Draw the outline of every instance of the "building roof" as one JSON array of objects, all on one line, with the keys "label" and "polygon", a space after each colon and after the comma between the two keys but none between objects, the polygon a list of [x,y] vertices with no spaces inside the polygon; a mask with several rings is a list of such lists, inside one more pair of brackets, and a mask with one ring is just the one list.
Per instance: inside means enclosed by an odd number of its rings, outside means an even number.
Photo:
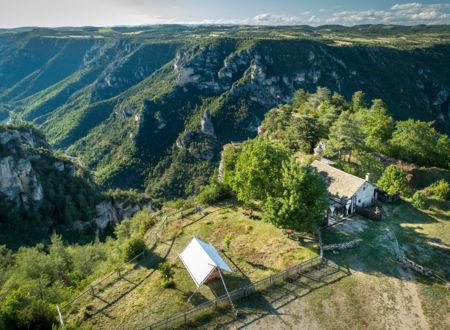
[{"label": "building roof", "polygon": [[343,201],[351,199],[354,195],[361,187],[366,181],[363,179],[348,173],[319,161],[316,160],[312,162],[311,166],[316,169],[319,174],[324,178],[330,197]]},{"label": "building roof", "polygon": [[233,273],[232,269],[229,266],[218,253],[213,246],[199,239],[194,237],[181,253],[179,255],[180,258],[190,274],[197,286],[197,287],[204,283],[212,273],[216,267],[218,267],[223,270]]}]

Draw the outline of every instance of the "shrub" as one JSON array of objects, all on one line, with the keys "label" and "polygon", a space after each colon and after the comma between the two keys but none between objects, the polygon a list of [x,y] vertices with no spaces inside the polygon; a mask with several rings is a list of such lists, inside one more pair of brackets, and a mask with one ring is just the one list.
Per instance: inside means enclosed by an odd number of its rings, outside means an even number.
[{"label": "shrub", "polygon": [[227,251],[228,250],[233,236],[232,233],[230,233],[226,235],[224,240]]},{"label": "shrub", "polygon": [[164,278],[161,282],[162,287],[165,288],[169,288],[174,286],[174,282],[172,278],[166,279]]},{"label": "shrub", "polygon": [[430,186],[430,190],[431,194],[442,200],[449,200],[450,198],[450,185],[445,179],[441,179]]},{"label": "shrub", "polygon": [[136,256],[143,251],[146,245],[144,240],[143,239],[139,237],[134,237],[136,238],[131,238],[126,244],[123,251],[124,253],[124,261],[127,262],[134,258]]},{"label": "shrub", "polygon": [[390,165],[390,166],[386,168],[381,177],[376,184],[384,191],[389,194],[398,194],[407,195],[409,191],[409,184],[406,178],[406,172],[402,169],[401,169],[394,165]]},{"label": "shrub", "polygon": [[172,287],[174,284],[173,278],[174,272],[171,265],[169,263],[163,262],[158,264],[158,269],[161,274],[162,281],[161,283],[164,288]]},{"label": "shrub", "polygon": [[202,186],[201,192],[197,197],[197,201],[201,204],[205,205],[216,202],[226,197],[230,190],[228,186],[219,181],[218,177],[218,173],[217,169],[216,169],[210,179],[210,184],[206,186]]},{"label": "shrub", "polygon": [[168,279],[173,277],[174,273],[174,272],[171,265],[170,264],[166,262],[159,263],[158,268],[158,269],[161,273],[161,276],[164,278]]},{"label": "shrub", "polygon": [[420,191],[416,191],[418,192],[415,192],[412,198],[413,200],[412,205],[417,208],[424,208],[426,204],[426,199],[424,193]]},{"label": "shrub", "polygon": [[32,299],[31,303],[18,313],[18,322],[21,327],[25,329],[51,329],[53,324],[57,323],[56,313],[54,308],[44,301],[39,299]]},{"label": "shrub", "polygon": [[155,221],[155,219],[151,217],[149,217],[142,222],[141,223],[139,229],[139,236],[143,238],[147,231],[154,225]]}]

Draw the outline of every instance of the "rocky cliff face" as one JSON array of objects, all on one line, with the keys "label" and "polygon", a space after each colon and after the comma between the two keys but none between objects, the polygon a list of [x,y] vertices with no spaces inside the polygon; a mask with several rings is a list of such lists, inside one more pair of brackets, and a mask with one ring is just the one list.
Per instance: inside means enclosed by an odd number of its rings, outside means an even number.
[{"label": "rocky cliff face", "polygon": [[4,129],[0,131],[0,192],[8,202],[13,203],[15,210],[22,206],[26,208],[38,209],[43,199],[43,189],[37,178],[36,174],[31,163],[31,159],[38,159],[42,156],[33,148],[49,148],[48,144],[43,137],[37,136],[30,127],[24,130],[11,129]]},{"label": "rocky cliff face", "polygon": [[450,47],[441,46],[430,49],[420,49],[405,51],[373,47],[332,47],[309,41],[261,41],[250,49],[240,50],[233,49],[226,41],[219,46],[202,47],[198,52],[179,52],[175,60],[174,68],[178,73],[177,84],[182,88],[194,86],[201,91],[218,94],[229,91],[229,97],[245,97],[267,109],[279,103],[288,103],[294,91],[299,88],[314,90],[316,86],[325,86],[348,97],[356,90],[364,90],[369,99],[376,98],[384,98],[397,120],[412,117],[426,120],[437,119],[442,126],[448,126],[450,121],[450,79],[442,74],[442,70],[449,74],[449,68],[443,64],[446,57],[450,55]]},{"label": "rocky cliff face", "polygon": [[156,186],[158,191],[171,190],[183,191],[184,182],[196,182],[187,191],[195,192],[211,173],[224,144],[254,137],[266,112],[281,103],[288,103],[296,89],[315,91],[318,86],[324,86],[349,98],[357,90],[366,92],[367,100],[382,97],[397,121],[412,118],[429,121],[435,119],[438,130],[450,131],[450,68],[447,64],[450,53],[449,44],[404,50],[384,47],[345,46],[297,38],[227,37],[196,39],[187,31],[189,38],[171,39],[170,28],[140,34],[111,35],[83,40],[71,38],[47,38],[40,35],[64,33],[35,31],[0,40],[0,76],[0,103],[7,104],[13,122],[18,118],[33,121],[48,134],[50,142],[57,148],[68,148],[67,154],[80,157],[83,163],[98,173],[97,182],[109,188],[145,188],[142,182],[151,182],[146,186]]},{"label": "rocky cliff face", "polygon": [[92,235],[102,233],[108,226],[117,224],[126,218],[141,210],[143,206],[149,205],[149,200],[138,201],[129,194],[122,192],[120,196],[116,198],[104,196],[93,189],[89,175],[81,167],[77,174],[77,168],[68,158],[55,156],[45,138],[42,134],[30,125],[0,125],[0,229],[0,241],[12,247],[23,245],[33,244],[44,239],[54,230],[70,239],[80,231]]}]

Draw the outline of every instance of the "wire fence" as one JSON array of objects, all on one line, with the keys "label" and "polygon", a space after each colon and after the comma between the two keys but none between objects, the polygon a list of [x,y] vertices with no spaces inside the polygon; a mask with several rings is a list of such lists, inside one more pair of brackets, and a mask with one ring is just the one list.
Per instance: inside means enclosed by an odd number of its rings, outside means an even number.
[{"label": "wire fence", "polygon": [[[235,301],[251,295],[256,292],[263,291],[271,287],[282,283],[289,279],[297,277],[301,274],[307,272],[316,266],[320,265],[327,261],[323,257],[318,256],[301,263],[287,268],[270,276],[237,289],[233,291],[229,292],[231,299]],[[225,295],[178,313],[172,315],[143,328],[144,329],[162,329],[173,328],[184,323],[194,320],[201,316],[218,308],[226,306],[229,302],[229,297],[226,293]]]},{"label": "wire fence", "polygon": [[[86,289],[77,296],[62,306],[57,305],[57,310],[60,322],[63,327],[64,325],[64,321],[62,313],[64,309],[85,295],[89,293],[94,296],[95,288],[100,286],[102,284],[108,279],[112,277],[113,275],[118,274],[117,280],[121,278],[120,274],[121,270],[125,267],[138,259],[146,253],[150,249],[157,243],[158,236],[161,231],[167,224],[170,218],[180,213],[182,214],[190,208],[188,208],[169,214],[165,214],[163,221],[159,225],[158,227],[149,240],[142,252],[141,252],[133,258],[127,262],[123,264],[110,273],[102,279],[94,284],[93,284]],[[200,207],[196,207],[193,212],[196,212]],[[161,212],[155,216],[159,216],[164,213]]]}]

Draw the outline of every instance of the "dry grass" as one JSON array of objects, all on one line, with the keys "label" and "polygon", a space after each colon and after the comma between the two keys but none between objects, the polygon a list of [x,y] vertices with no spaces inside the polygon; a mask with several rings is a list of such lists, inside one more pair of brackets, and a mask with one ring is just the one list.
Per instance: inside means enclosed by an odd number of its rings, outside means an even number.
[{"label": "dry grass", "polygon": [[[327,278],[322,282],[308,282],[302,277],[296,282],[268,290],[259,300],[259,308],[242,301],[241,306],[244,316],[237,321],[230,315],[226,316],[218,315],[204,323],[196,324],[201,328],[227,327],[233,329],[243,327],[253,329],[267,328],[286,329],[295,328],[318,329],[446,329],[450,328],[450,294],[444,285],[436,283],[411,270],[403,268],[396,260],[396,256],[399,251],[415,261],[426,263],[427,267],[437,272],[449,274],[449,266],[448,250],[429,244],[436,241],[443,245],[450,244],[448,237],[450,226],[448,221],[440,215],[447,210],[438,210],[438,216],[415,209],[408,203],[402,201],[395,204],[385,206],[386,211],[384,219],[380,222],[374,222],[355,215],[352,220],[328,229],[323,235],[324,243],[328,244],[350,240],[358,240],[362,243],[358,248],[339,252],[339,254],[327,252],[325,256],[350,271],[352,275]],[[413,247],[420,249],[419,253]]]},{"label": "dry grass", "polygon": [[[66,316],[68,321],[81,320],[83,325],[91,325],[97,328],[135,328],[147,325],[172,314],[223,294],[223,288],[218,280],[207,286],[203,286],[189,304],[187,299],[195,289],[195,285],[179,259],[174,264],[174,277],[175,287],[170,289],[162,289],[160,275],[155,266],[162,261],[173,262],[178,254],[192,238],[193,235],[215,246],[217,250],[225,249],[224,238],[230,232],[233,236],[229,249],[223,252],[225,259],[236,272],[236,274],[225,274],[226,282],[231,290],[264,277],[317,255],[318,251],[316,238],[308,235],[300,237],[298,241],[288,239],[281,230],[268,223],[248,218],[242,214],[243,210],[239,204],[232,201],[228,201],[215,206],[208,207],[198,214],[173,219],[163,231],[160,241],[153,250],[138,262],[122,273],[123,279],[112,279],[109,284],[96,292],[96,297],[88,296]],[[260,212],[256,211],[255,216],[261,216]]]}]

